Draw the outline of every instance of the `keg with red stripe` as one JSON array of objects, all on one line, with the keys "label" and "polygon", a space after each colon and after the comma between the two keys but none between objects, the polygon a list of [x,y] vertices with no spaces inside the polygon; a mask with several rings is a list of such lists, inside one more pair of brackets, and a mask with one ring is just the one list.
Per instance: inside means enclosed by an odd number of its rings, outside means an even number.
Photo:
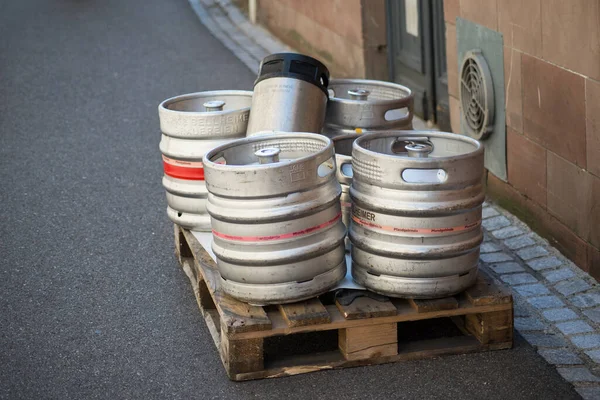
[{"label": "keg with red stripe", "polygon": [[459,293],[475,282],[478,268],[479,248],[483,238],[481,226],[482,204],[484,200],[483,178],[484,170],[484,147],[474,139],[449,133],[422,131],[387,131],[362,135],[353,143],[352,162],[353,177],[350,192],[352,203],[352,221],[349,234],[352,245],[352,273],[355,280],[370,290],[390,296],[420,298],[440,298]]},{"label": "keg with red stripe", "polygon": [[166,190],[168,207],[167,214],[172,221],[185,228],[202,231],[210,231],[210,218],[206,210],[206,199],[207,195],[202,158],[207,151],[226,142],[245,136],[253,92],[243,91],[211,91],[183,95],[165,100],[158,107],[162,135],[160,146],[164,170],[163,185]]},{"label": "keg with red stripe", "polygon": [[209,193],[207,209],[212,219],[213,239],[212,249],[216,256],[223,289],[233,297],[254,304],[276,304],[293,302],[314,297],[334,287],[346,274],[344,239],[346,231],[341,219],[340,199],[341,189],[335,177],[335,160],[332,142],[322,135],[292,132],[255,136],[231,142],[209,151],[204,158],[206,185]]}]

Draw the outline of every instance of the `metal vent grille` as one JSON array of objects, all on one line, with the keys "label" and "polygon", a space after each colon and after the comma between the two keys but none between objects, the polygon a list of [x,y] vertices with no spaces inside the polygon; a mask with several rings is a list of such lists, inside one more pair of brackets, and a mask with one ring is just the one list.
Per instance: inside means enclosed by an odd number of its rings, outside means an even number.
[{"label": "metal vent grille", "polygon": [[494,92],[491,74],[486,61],[480,50],[472,50],[467,52],[462,64],[460,76],[460,90],[461,118],[465,121],[466,134],[478,140],[484,140],[492,133],[494,122]]}]

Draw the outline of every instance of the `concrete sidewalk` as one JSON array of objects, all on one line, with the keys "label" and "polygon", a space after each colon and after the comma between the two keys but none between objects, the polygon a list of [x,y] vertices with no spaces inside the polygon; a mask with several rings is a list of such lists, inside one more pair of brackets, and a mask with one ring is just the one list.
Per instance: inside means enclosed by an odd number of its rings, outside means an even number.
[{"label": "concrete sidewalk", "polygon": [[158,144],[160,137],[156,105],[169,96],[202,90],[227,89],[251,89],[255,75],[202,25],[185,0],[60,1],[25,0],[2,3],[0,17],[0,100],[4,111],[0,120],[0,177],[3,184],[1,193],[0,259],[0,361],[0,399],[51,398],[213,398],[217,399],[288,398],[386,399],[395,398],[578,399],[576,391],[519,336],[512,350],[317,373],[281,379],[234,383],[228,380],[195,301],[189,282],[173,256],[172,226],[167,217]]}]

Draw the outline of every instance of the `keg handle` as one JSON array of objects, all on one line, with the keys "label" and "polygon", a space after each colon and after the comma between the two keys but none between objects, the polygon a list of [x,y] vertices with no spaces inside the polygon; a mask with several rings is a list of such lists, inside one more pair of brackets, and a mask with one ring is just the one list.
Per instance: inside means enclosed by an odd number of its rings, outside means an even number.
[{"label": "keg handle", "polygon": [[340,163],[339,164],[339,175],[338,175],[340,182],[349,185],[351,184],[353,177],[352,163],[351,160],[347,160]]},{"label": "keg handle", "polygon": [[[383,110],[383,114],[382,117],[386,124],[397,124],[408,121],[412,124],[412,120],[414,115],[414,108],[413,103],[408,100],[411,98],[407,98],[406,104],[395,105]],[[396,118],[396,113],[406,110],[406,114]]]}]

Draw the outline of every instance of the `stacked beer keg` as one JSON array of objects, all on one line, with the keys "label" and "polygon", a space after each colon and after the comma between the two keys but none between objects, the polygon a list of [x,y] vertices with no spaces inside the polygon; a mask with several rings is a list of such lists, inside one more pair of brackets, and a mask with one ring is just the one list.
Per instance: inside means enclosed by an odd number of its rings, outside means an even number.
[{"label": "stacked beer keg", "polygon": [[[283,304],[311,298],[332,290],[345,276],[350,266],[353,279],[368,290],[393,297],[436,298],[457,294],[476,282],[481,237],[481,206],[483,202],[483,147],[475,140],[455,134],[430,131],[412,131],[413,97],[409,88],[387,82],[352,79],[330,79],[326,66],[314,58],[290,52],[268,56],[262,61],[253,92],[223,91],[198,93],[165,100],[158,108],[163,136],[161,141],[169,217],[180,226],[193,230],[212,230],[212,244],[224,292],[250,304]],[[346,249],[350,251],[352,266],[346,265]]]}]

